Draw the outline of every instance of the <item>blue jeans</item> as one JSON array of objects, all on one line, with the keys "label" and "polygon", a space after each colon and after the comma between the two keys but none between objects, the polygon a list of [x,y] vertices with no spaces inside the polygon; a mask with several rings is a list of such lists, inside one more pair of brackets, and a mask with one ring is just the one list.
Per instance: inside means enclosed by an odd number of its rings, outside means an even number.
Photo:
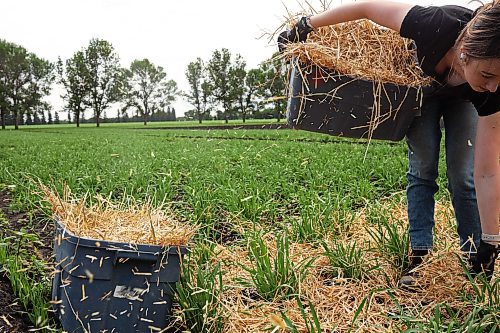
[{"label": "blue jeans", "polygon": [[438,190],[437,180],[441,135],[440,120],[443,116],[444,128],[448,185],[457,222],[457,229],[460,239],[460,245],[463,251],[473,251],[479,244],[481,233],[481,228],[473,177],[474,151],[473,147],[475,139],[477,113],[471,102],[460,100],[435,99],[426,102],[422,109],[422,115],[415,118],[406,136],[408,147],[409,169],[407,175],[408,182],[407,191],[409,230],[411,248],[415,250],[430,250],[433,245],[434,211],[435,202],[434,195]]}]

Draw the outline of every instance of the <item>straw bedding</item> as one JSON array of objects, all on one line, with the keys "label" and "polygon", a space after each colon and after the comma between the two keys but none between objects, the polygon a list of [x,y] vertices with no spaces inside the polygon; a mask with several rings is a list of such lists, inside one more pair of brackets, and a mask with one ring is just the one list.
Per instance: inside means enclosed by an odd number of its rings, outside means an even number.
[{"label": "straw bedding", "polygon": [[[397,288],[399,272],[384,261],[379,259],[380,269],[360,280],[353,280],[341,278],[327,278],[321,274],[328,266],[328,260],[323,256],[321,248],[315,248],[308,244],[290,243],[291,258],[297,263],[305,259],[316,258],[307,278],[300,284],[300,296],[310,319],[312,318],[307,305],[309,301],[314,305],[323,332],[387,332],[404,330],[402,323],[396,318],[403,309],[417,315],[420,320],[427,320],[433,313],[437,304],[445,304],[465,315],[470,312],[470,304],[464,300],[463,294],[474,294],[471,286],[463,274],[457,256],[460,252],[456,246],[457,240],[452,222],[436,224],[436,248],[420,269],[419,289],[411,292]],[[219,300],[224,312],[228,316],[223,332],[290,332],[280,314],[284,313],[294,324],[300,332],[307,332],[301,313],[294,299],[269,302],[257,299],[249,299],[243,288],[239,286],[237,280],[249,276],[238,264],[251,265],[245,246],[218,246],[214,263],[219,261],[223,265],[225,290]],[[362,211],[357,214],[353,223],[348,232],[338,242],[354,242],[365,250],[364,262],[368,263],[380,258],[382,254],[375,251],[366,251],[370,242],[370,236],[364,231],[368,223]],[[449,221],[453,210],[450,205],[437,204],[436,220]],[[407,219],[405,205],[401,204],[393,208],[392,215],[395,222]],[[265,242],[274,257],[276,251],[274,235],[266,234]],[[365,302],[354,325],[353,320],[358,307]]]}]

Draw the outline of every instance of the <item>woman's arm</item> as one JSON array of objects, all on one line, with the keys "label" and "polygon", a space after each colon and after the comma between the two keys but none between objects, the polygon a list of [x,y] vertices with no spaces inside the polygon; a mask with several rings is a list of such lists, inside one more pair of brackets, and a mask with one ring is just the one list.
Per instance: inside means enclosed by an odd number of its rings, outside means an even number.
[{"label": "woman's arm", "polygon": [[310,17],[310,23],[315,28],[346,22],[359,19],[368,19],[380,25],[399,32],[402,23],[407,13],[414,5],[410,4],[386,1],[363,1],[340,5],[334,8]]},{"label": "woman's arm", "polygon": [[493,235],[498,235],[500,230],[499,226],[500,208],[500,115],[500,111],[492,115],[479,118],[477,125],[477,134],[475,146],[475,155],[474,176],[477,199],[483,233]]}]

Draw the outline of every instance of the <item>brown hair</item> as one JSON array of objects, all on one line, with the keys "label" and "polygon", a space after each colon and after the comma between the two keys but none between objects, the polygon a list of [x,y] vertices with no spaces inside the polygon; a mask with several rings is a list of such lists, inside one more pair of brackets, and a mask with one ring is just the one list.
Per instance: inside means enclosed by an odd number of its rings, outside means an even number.
[{"label": "brown hair", "polygon": [[463,30],[457,40],[457,42],[468,56],[479,58],[500,58],[500,0],[494,0],[491,2],[487,3],[476,9],[471,20]]}]

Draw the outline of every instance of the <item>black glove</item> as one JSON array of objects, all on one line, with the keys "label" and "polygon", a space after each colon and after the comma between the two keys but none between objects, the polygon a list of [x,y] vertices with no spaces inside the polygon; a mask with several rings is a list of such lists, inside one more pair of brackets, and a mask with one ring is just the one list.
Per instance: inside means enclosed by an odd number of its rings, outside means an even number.
[{"label": "black glove", "polygon": [[302,17],[295,25],[292,29],[284,31],[279,34],[277,42],[278,42],[278,46],[279,52],[283,52],[283,51],[288,43],[305,42],[309,33],[314,30],[310,25],[308,17]]},{"label": "black glove", "polygon": [[485,242],[481,239],[476,257],[472,259],[472,271],[474,275],[484,272],[489,281],[493,275],[495,264],[495,262],[498,257],[498,247]]}]

